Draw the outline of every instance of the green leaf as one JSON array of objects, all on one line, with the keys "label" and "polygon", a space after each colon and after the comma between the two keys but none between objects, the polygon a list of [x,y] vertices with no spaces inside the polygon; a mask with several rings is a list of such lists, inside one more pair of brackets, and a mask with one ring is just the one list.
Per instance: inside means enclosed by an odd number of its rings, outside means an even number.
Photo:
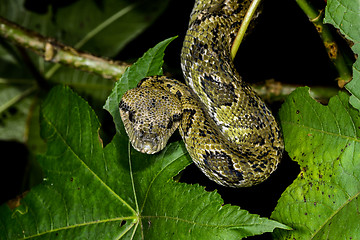
[{"label": "green leaf", "polygon": [[104,101],[108,96],[111,92],[115,82],[111,79],[105,79],[97,75],[68,68],[64,68],[55,73],[52,77],[52,82],[59,84],[71,86],[77,93],[84,97],[87,101],[91,102],[91,106],[98,105],[100,110]]},{"label": "green leaf", "polygon": [[[104,56],[111,57],[117,53],[129,42],[145,30],[149,26],[153,23],[156,18],[164,11],[169,1],[159,0],[138,0],[134,1],[118,0],[107,0],[96,3],[96,1],[78,0],[71,6],[60,9],[56,16],[58,23],[62,22],[64,18],[67,19],[60,29],[66,32],[75,33],[78,38],[75,43],[73,36],[67,35],[64,37],[70,37],[70,45],[77,46],[85,46],[81,49]],[[91,17],[88,16],[91,12]],[[67,42],[67,39],[63,39]]]},{"label": "green leaf", "polygon": [[35,81],[28,79],[28,74],[18,62],[18,59],[13,55],[8,52],[13,52],[10,46],[6,44],[6,47],[0,46],[0,62],[1,60],[0,69],[0,140],[10,140],[22,142],[26,139],[26,131],[27,117],[32,114],[31,107],[33,104],[33,96],[36,89]]},{"label": "green leaf", "polygon": [[[106,238],[111,233],[121,235],[136,217],[134,209],[126,201],[132,202],[124,195],[131,185],[128,174],[121,174],[123,165],[119,164],[119,151],[114,149],[119,139],[117,138],[103,150],[97,134],[99,123],[95,115],[86,102],[69,90],[57,86],[49,95],[42,108],[42,136],[48,141],[48,147],[46,155],[39,157],[38,160],[44,171],[44,182],[31,190],[17,210],[10,211],[5,204],[0,209],[1,222],[0,239],[15,239],[31,237],[39,239],[57,235],[61,239],[71,239],[75,236],[79,238],[84,237],[88,234],[93,240],[96,236]],[[122,194],[116,194],[113,189],[122,189]],[[95,228],[101,229],[95,232]]]},{"label": "green leaf", "polygon": [[104,107],[113,117],[117,131],[120,133],[125,133],[121,130],[122,128],[121,121],[119,113],[119,104],[122,97],[125,92],[130,89],[135,88],[138,82],[142,79],[149,76],[159,75],[163,74],[162,68],[163,62],[164,52],[169,43],[177,37],[172,37],[167,39],[166,39],[147,51],[144,55],[135,62],[131,67],[127,68],[120,80],[116,82],[115,86],[112,92],[105,103]]},{"label": "green leaf", "polygon": [[[4,85],[0,83],[0,140],[16,140],[23,143],[25,137],[24,135],[26,127],[26,122],[32,103],[32,95],[30,98],[29,95],[34,92],[34,87],[30,86],[17,87]],[[5,79],[2,80],[6,81]]]},{"label": "green leaf", "polygon": [[42,107],[41,116],[41,132],[48,145],[46,154],[37,158],[43,169],[44,179],[43,183],[33,188],[21,202],[21,206],[11,211],[5,204],[0,207],[0,239],[47,239],[55,237],[62,239],[117,239],[121,238],[144,239],[234,239],[270,231],[277,227],[286,228],[284,225],[249,213],[235,206],[225,205],[218,194],[206,192],[203,187],[174,182],[172,178],[191,162],[184,152],[184,145],[176,143],[172,144],[158,155],[143,155],[130,148],[127,138],[116,135],[110,144],[103,148],[98,133],[100,125],[95,114],[85,101],[68,88],[59,86],[52,89]]},{"label": "green leaf", "polygon": [[[326,9],[325,13],[325,17],[324,21],[333,25],[340,30],[340,31],[346,38],[354,43],[352,49],[356,55],[360,55],[360,45],[359,47],[360,39],[360,5],[359,1],[349,0],[328,0]],[[353,66],[353,78],[351,82],[346,85],[346,89],[353,95],[350,98],[350,102],[352,106],[360,110],[360,62],[358,58]]]},{"label": "green leaf", "polygon": [[288,187],[279,200],[271,218],[293,227],[294,231],[275,231],[275,239],[357,239],[360,235],[360,216],[359,212],[360,198],[360,113],[349,104],[349,95],[342,92],[331,98],[327,106],[323,106],[310,97],[308,88],[299,88],[290,95],[279,111],[285,142],[285,148],[291,158],[299,163],[301,171],[296,180]]}]

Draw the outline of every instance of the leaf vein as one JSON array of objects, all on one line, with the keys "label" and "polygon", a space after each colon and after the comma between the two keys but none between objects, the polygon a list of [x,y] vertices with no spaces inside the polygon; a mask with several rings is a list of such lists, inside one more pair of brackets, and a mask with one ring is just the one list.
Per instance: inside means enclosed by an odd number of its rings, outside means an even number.
[{"label": "leaf vein", "polygon": [[[91,170],[89,166],[85,163],[69,144],[67,143],[66,138],[63,137],[61,133],[52,123],[45,115],[43,116],[47,123],[48,124],[53,128],[64,143],[67,147],[80,162],[101,184],[113,195],[118,199],[136,215],[137,214],[135,210],[123,199],[110,188],[95,172]],[[69,124],[68,126],[67,124],[67,130],[68,128]]]},{"label": "leaf vein", "polygon": [[182,154],[178,157],[172,161],[170,162],[161,169],[154,177],[150,183],[146,191],[146,194],[145,194],[143,203],[140,211],[139,214],[143,211],[144,207],[148,197],[149,192],[154,182],[161,173],[168,167],[180,158],[186,154],[184,153]]},{"label": "leaf vein", "polygon": [[253,227],[256,225],[262,226],[263,227],[264,225],[260,223],[242,224],[233,224],[219,225],[202,223],[181,218],[177,217],[165,216],[142,216],[142,218],[159,218],[159,219],[163,218],[176,221],[179,221],[190,224],[195,225],[206,227],[215,228],[238,228],[246,226],[250,226]]},{"label": "leaf vein", "polygon": [[311,237],[310,239],[314,239],[320,231],[320,230],[324,228],[327,223],[338,213],[348,204],[350,203],[356,198],[360,195],[360,192],[359,192],[352,197],[346,201],[324,221],[324,222],[314,233]]},{"label": "leaf vein", "polygon": [[287,121],[283,120],[282,123],[285,124],[293,125],[297,126],[314,131],[334,136],[341,138],[347,139],[352,141],[359,142],[360,144],[360,139],[351,136],[341,135],[331,132],[310,127],[306,125],[296,123],[289,121]]},{"label": "leaf vein", "polygon": [[67,230],[78,227],[82,227],[95,224],[111,222],[127,220],[133,220],[137,218],[136,216],[131,216],[133,217],[122,217],[110,219],[98,220],[85,223],[81,223],[58,228],[43,232],[33,235],[22,238],[25,239],[29,239],[37,237],[50,233],[54,232]]}]

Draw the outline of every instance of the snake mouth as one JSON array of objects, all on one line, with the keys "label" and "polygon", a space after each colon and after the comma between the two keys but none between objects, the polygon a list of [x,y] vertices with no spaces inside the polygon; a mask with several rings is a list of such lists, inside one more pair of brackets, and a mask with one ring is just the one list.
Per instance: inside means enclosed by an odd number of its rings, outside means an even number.
[{"label": "snake mouth", "polygon": [[133,148],[140,152],[148,154],[154,154],[160,151],[166,146],[167,140],[168,139],[162,139],[157,136],[153,134],[145,134],[147,135],[141,137],[133,135],[134,136],[130,139],[131,145],[132,143]]}]

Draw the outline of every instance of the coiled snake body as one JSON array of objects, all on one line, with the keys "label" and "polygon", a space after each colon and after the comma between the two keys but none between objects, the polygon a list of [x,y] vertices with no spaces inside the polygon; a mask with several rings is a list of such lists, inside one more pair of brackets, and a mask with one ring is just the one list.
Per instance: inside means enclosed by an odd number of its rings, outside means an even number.
[{"label": "coiled snake body", "polygon": [[264,181],[276,168],[280,160],[283,150],[283,142],[279,128],[273,116],[264,103],[255,93],[249,85],[243,81],[237,72],[230,57],[230,51],[232,44],[246,11],[251,1],[223,0],[197,0],[191,14],[189,26],[184,42],[181,57],[181,64],[187,85],[183,84],[176,80],[157,76],[144,79],[139,83],[138,87],[125,93],[120,103],[120,114],[126,130],[135,149],[147,153],[154,153],[164,148],[170,136],[178,127],[187,149],[192,159],[205,175],[219,184],[232,187],[247,187]]}]

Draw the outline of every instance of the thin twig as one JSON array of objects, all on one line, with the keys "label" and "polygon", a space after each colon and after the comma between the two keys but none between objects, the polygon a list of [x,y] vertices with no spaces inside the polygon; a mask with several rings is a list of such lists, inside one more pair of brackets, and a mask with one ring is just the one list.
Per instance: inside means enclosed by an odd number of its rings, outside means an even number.
[{"label": "thin twig", "polygon": [[[283,102],[289,94],[293,91],[298,87],[302,87],[300,85],[290,84],[286,84],[276,81],[274,79],[270,79],[263,82],[251,85],[260,97],[270,104],[276,102]],[[333,96],[337,94],[339,90],[338,88],[321,86],[310,86],[311,91],[310,93],[312,97],[323,104],[327,104],[328,100]]]},{"label": "thin twig", "polygon": [[35,32],[30,31],[20,26],[1,17],[0,18],[0,35],[16,44],[29,49],[41,56],[47,61],[58,63],[73,67],[77,69],[101,75],[102,77],[115,80],[119,79],[124,72],[128,65],[124,63],[120,63],[109,60],[78,51],[71,47],[67,46],[55,41],[54,39],[45,37]]},{"label": "thin twig", "polygon": [[343,52],[340,50],[338,45],[334,38],[333,34],[330,29],[328,25],[324,24],[323,23],[324,16],[323,11],[318,10],[311,4],[309,0],[295,0],[299,6],[308,17],[315,27],[321,38],[328,54],[329,58],[332,62],[337,70],[339,76],[337,80],[339,87],[342,87],[348,82],[352,79],[352,73],[351,66],[347,64]]},{"label": "thin twig", "polygon": [[35,85],[26,90],[15,96],[11,99],[5,103],[1,105],[0,106],[0,113],[1,113],[6,110],[10,107],[17,103],[26,97],[33,93],[37,90],[37,86]]}]

